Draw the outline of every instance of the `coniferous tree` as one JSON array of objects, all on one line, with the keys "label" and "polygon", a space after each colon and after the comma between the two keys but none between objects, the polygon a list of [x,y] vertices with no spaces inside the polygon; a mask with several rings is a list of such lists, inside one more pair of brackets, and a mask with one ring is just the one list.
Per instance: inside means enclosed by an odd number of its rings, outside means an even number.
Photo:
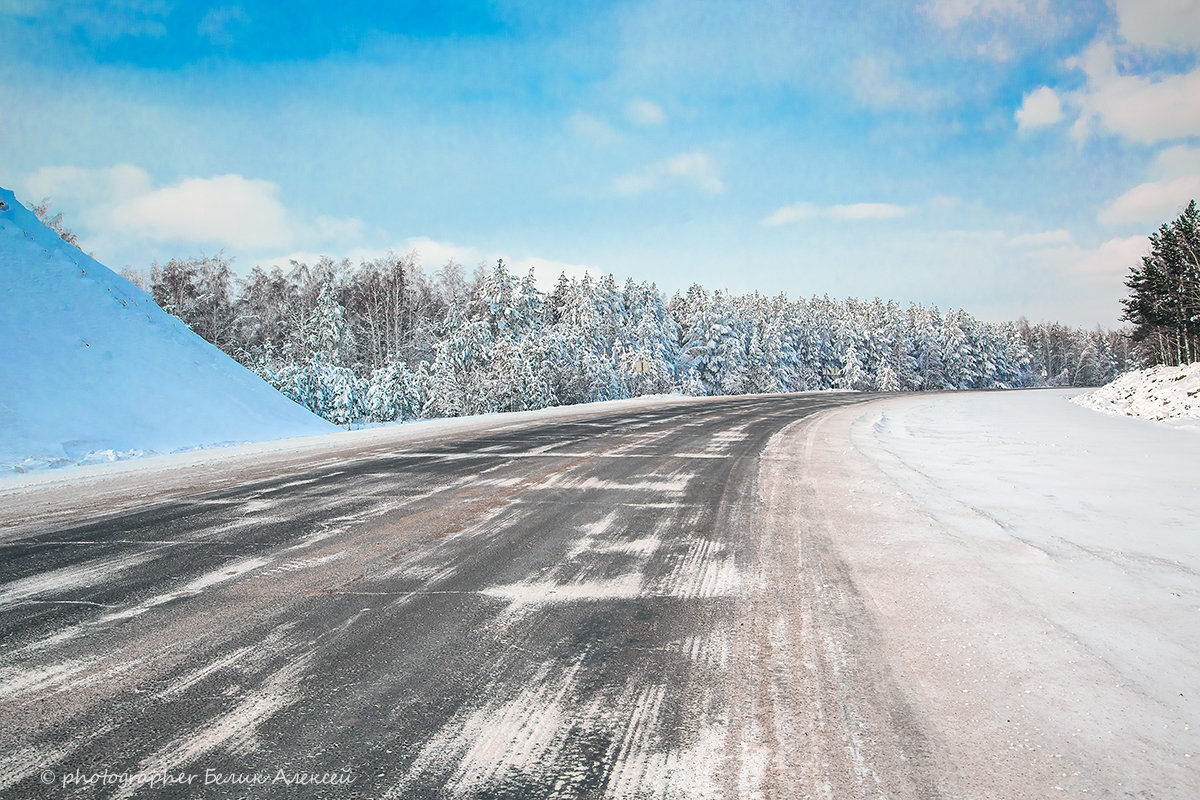
[{"label": "coniferous tree", "polygon": [[1163,225],[1150,236],[1151,252],[1143,257],[1140,264],[1132,266],[1125,284],[1130,290],[1130,297],[1122,301],[1124,319],[1135,324],[1133,339],[1143,344],[1148,357],[1157,363],[1180,364],[1200,360],[1200,211],[1193,199],[1177,219]]}]

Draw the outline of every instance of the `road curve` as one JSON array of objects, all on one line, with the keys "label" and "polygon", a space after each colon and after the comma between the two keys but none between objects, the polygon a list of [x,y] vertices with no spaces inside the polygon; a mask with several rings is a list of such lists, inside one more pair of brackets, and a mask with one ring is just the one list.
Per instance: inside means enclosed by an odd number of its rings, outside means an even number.
[{"label": "road curve", "polygon": [[802,555],[789,473],[802,466],[783,430],[817,411],[862,400],[849,394],[742,398],[616,414],[466,437],[340,461],[176,498],[64,520],[23,522],[0,532],[0,793],[1,797],[368,797],[372,798],[671,797],[937,796],[922,728],[884,664],[850,656],[870,650],[871,621],[835,559],[810,546]]}]

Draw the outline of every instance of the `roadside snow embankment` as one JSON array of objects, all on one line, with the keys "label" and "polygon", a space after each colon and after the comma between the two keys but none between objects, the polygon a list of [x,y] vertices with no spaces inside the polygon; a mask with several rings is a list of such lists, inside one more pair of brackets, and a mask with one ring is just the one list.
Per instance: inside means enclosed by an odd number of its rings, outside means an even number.
[{"label": "roadside snow embankment", "polygon": [[1200,419],[1200,362],[1175,367],[1159,366],[1127,374],[1090,393],[1071,397],[1072,401],[1084,407],[1110,414],[1135,417],[1178,424]]},{"label": "roadside snow embankment", "polygon": [[0,294],[4,298],[0,316],[0,471],[16,471],[111,460],[150,452],[167,453],[211,445],[310,435],[333,431],[333,426],[297,405],[157,306],[148,294],[62,240],[16,200],[11,192],[0,188]]}]

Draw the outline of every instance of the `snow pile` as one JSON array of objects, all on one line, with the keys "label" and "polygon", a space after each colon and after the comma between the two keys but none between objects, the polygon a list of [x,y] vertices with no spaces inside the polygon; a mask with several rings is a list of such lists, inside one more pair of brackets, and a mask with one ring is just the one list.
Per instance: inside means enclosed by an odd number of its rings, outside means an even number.
[{"label": "snow pile", "polygon": [[1107,413],[1163,421],[1200,420],[1200,362],[1176,367],[1160,366],[1126,374],[1093,392],[1072,397],[1072,401],[1084,407]]},{"label": "snow pile", "polygon": [[332,426],[288,399],[159,308],[146,293],[65,242],[16,201],[13,192],[0,188],[0,397],[0,470],[19,470],[108,460],[151,452],[171,452],[211,445],[314,434],[333,430]]}]

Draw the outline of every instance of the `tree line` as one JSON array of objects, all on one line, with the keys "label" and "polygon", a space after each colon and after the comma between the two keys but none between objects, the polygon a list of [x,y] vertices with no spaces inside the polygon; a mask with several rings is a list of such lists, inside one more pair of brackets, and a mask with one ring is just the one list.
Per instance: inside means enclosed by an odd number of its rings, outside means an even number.
[{"label": "tree line", "polygon": [[540,291],[531,274],[517,277],[502,261],[468,270],[453,261],[429,275],[411,252],[352,263],[323,258],[314,264],[292,262],[290,269],[255,267],[247,277],[235,277],[229,260],[220,255],[156,263],[147,274],[125,273],[148,288],[157,303],[288,396],[337,424],[513,411],[670,392],[705,395],[844,389],[868,391],[915,391],[1103,384],[1137,360],[1124,333],[1019,322],[985,323],[962,310],[893,302],[733,294],[696,285],[668,297],[651,282],[617,281],[612,275],[559,278],[551,292]]},{"label": "tree line", "polygon": [[1200,361],[1200,214],[1195,200],[1191,200],[1179,217],[1169,223],[1165,223],[1150,237],[1151,251],[1132,267],[1125,283],[1131,295],[1123,301],[1123,319],[1134,323],[1132,336],[1151,363],[1178,365]]},{"label": "tree line", "polygon": [[[532,273],[516,277],[502,261],[468,270],[452,260],[430,276],[412,252],[352,263],[323,257],[314,264],[292,262],[289,269],[257,267],[241,278],[222,254],[173,260],[145,271],[126,269],[121,274],[147,291],[160,306],[289,397],[335,423],[377,422],[531,409],[668,392],[715,395],[823,390],[904,391],[1100,385],[1142,364],[1200,358],[1197,336],[1197,213],[1194,201],[1183,215],[1151,237],[1154,249],[1127,282],[1134,294],[1124,305],[1135,332],[1078,329],[1054,323],[984,323],[963,310],[892,302],[733,294],[696,285],[668,297],[651,282],[561,275],[550,293],[539,290]],[[70,244],[78,240],[44,199],[33,211]]]}]

